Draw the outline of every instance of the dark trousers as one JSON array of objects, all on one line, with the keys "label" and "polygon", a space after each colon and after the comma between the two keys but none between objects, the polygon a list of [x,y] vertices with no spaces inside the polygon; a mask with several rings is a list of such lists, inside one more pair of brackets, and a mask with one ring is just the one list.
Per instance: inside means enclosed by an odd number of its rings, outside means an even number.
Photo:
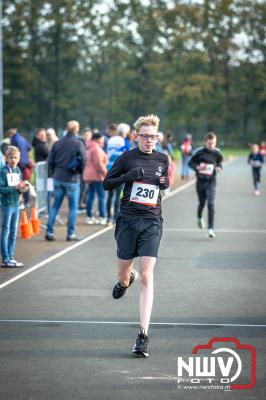
[{"label": "dark trousers", "polygon": [[113,199],[114,197],[114,212],[113,219],[116,220],[118,212],[119,212],[120,204],[120,199],[121,193],[123,189],[124,185],[120,185],[120,186],[112,190],[108,191],[107,206],[107,216],[108,220],[111,220],[111,211]]},{"label": "dark trousers", "polygon": [[198,179],[196,185],[196,189],[198,196],[199,201],[198,210],[197,214],[198,218],[202,218],[202,213],[205,206],[207,200],[208,212],[208,227],[209,229],[213,229],[214,225],[214,212],[215,214],[214,207],[215,196],[216,186],[216,180],[213,179],[209,180],[202,179]]},{"label": "dark trousers", "polygon": [[257,190],[259,189],[260,177],[261,167],[253,167],[252,170],[253,179],[254,189]]}]

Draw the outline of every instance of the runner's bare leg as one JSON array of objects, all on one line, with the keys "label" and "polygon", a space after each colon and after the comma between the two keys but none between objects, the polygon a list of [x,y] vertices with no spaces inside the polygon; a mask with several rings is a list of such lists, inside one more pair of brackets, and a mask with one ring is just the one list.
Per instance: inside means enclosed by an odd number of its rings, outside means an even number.
[{"label": "runner's bare leg", "polygon": [[156,261],[156,257],[142,256],[144,257],[140,257],[140,298],[139,302],[140,310],[140,324],[141,328],[143,328],[146,335],[148,334],[148,330],[149,326],[153,302],[153,274],[154,268]]},{"label": "runner's bare leg", "polygon": [[134,259],[125,260],[119,259],[117,260],[118,268],[118,280],[123,287],[127,287],[129,285],[130,275],[132,270],[133,264]]}]

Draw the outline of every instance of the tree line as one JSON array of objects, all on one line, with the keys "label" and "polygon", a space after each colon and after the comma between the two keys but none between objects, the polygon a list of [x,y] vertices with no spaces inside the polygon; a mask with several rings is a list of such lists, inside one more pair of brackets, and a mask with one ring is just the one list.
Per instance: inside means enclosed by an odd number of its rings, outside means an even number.
[{"label": "tree line", "polygon": [[219,133],[226,143],[245,143],[266,138],[266,5],[264,1],[254,0],[220,0],[186,1],[152,0],[148,2],[140,0],[113,0],[108,2],[96,0],[4,0],[3,5],[4,106],[4,129],[15,126],[28,133],[38,126],[52,126],[57,130],[63,129],[67,120],[75,118],[84,126],[103,128],[110,122],[133,122],[137,116],[148,113],[155,113],[160,116],[162,129],[181,134],[190,132],[201,137],[208,129]]}]

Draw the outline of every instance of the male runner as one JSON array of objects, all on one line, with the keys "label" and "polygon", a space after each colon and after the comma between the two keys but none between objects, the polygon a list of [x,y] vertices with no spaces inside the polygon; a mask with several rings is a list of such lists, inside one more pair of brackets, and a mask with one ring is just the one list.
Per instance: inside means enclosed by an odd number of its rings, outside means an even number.
[{"label": "male runner", "polygon": [[199,148],[194,154],[189,162],[189,166],[196,172],[197,179],[196,186],[199,202],[197,214],[198,218],[198,226],[201,230],[205,227],[205,223],[202,214],[207,199],[208,207],[208,238],[215,238],[214,227],[214,207],[216,184],[216,173],[221,171],[223,158],[218,148],[216,148],[217,138],[214,133],[206,133],[204,140],[204,147]]},{"label": "male runner", "polygon": [[168,177],[168,158],[165,154],[154,151],[158,136],[159,118],[154,115],[141,116],[135,123],[136,135],[138,147],[122,154],[116,161],[107,174],[103,184],[105,190],[111,190],[124,183],[125,185],[119,213],[116,222],[115,237],[117,244],[118,268],[118,280],[113,289],[113,298],[118,299],[124,295],[129,287],[138,277],[138,272],[132,269],[135,256],[140,258],[140,330],[135,344],[132,351],[135,355],[142,357],[148,357],[148,330],[150,321],[153,299],[153,273],[162,234],[161,199],[160,191],[168,188],[169,184]]}]

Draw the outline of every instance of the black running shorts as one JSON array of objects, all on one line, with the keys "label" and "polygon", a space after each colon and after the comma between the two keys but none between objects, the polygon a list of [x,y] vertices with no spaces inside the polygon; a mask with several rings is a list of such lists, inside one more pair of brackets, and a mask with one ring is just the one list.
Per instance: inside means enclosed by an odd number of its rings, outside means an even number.
[{"label": "black running shorts", "polygon": [[160,242],[162,235],[162,217],[147,218],[140,216],[132,216],[119,214],[116,221],[115,236],[117,244],[117,255],[119,259],[128,260],[140,256],[148,256],[157,258]]}]

